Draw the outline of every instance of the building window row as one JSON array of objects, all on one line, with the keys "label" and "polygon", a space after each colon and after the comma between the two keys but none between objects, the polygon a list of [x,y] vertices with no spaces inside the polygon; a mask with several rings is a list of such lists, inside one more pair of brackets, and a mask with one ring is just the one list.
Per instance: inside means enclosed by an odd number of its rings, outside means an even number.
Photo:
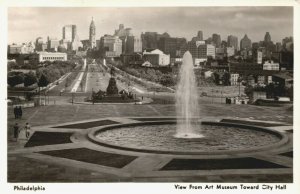
[{"label": "building window row", "polygon": [[64,60],[64,57],[43,57],[43,60]]}]

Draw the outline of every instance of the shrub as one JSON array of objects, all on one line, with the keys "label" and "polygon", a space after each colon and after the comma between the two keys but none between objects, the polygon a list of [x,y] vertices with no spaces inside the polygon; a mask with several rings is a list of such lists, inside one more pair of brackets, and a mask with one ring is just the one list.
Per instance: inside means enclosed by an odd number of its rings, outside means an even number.
[{"label": "shrub", "polygon": [[7,80],[8,84],[12,87],[17,86],[15,85],[22,84],[24,81],[24,77],[20,74],[13,76],[9,76]]}]

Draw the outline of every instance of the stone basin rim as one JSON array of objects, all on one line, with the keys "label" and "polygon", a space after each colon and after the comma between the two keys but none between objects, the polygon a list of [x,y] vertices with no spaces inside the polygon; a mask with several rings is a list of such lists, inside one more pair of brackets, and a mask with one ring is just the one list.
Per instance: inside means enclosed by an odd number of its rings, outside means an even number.
[{"label": "stone basin rim", "polygon": [[165,120],[161,121],[151,121],[128,123],[117,124],[106,126],[100,127],[92,130],[87,134],[88,140],[98,145],[119,150],[126,151],[130,151],[142,153],[158,154],[179,155],[213,155],[236,154],[241,154],[259,152],[270,150],[274,149],[283,145],[287,143],[289,139],[287,135],[278,131],[273,130],[268,128],[251,125],[247,125],[238,123],[223,122],[209,121],[202,121],[201,124],[204,125],[211,125],[220,126],[235,127],[244,128],[244,129],[261,131],[267,133],[277,136],[277,137],[281,139],[277,142],[269,145],[252,148],[245,149],[225,150],[203,151],[198,152],[190,151],[178,151],[158,150],[134,148],[123,146],[113,144],[102,141],[96,137],[98,133],[100,133],[104,131],[111,130],[116,128],[141,126],[146,125],[159,125],[172,124],[176,124],[176,120]]}]

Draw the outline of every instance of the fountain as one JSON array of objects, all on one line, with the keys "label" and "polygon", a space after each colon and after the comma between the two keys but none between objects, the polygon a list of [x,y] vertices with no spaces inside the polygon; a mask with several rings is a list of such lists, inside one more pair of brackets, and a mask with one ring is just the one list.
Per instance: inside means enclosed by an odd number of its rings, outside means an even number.
[{"label": "fountain", "polygon": [[198,95],[195,77],[193,68],[193,63],[192,56],[188,50],[183,57],[183,62],[180,69],[179,76],[179,81],[175,96],[176,98],[176,111],[178,119],[177,122],[177,132],[174,137],[181,138],[200,138],[204,136],[198,132],[200,132],[200,123],[193,121],[193,118],[199,117],[200,113]]},{"label": "fountain", "polygon": [[176,106],[177,118],[168,117],[164,118],[148,117],[127,118],[123,123],[109,126],[105,126],[94,129],[88,134],[89,139],[93,142],[101,145],[116,149],[153,153],[189,155],[208,154],[240,153],[244,154],[249,152],[255,152],[258,150],[267,150],[273,147],[280,146],[287,142],[287,137],[283,134],[270,129],[256,126],[252,126],[236,123],[225,122],[199,121],[200,111],[198,95],[193,67],[192,55],[187,51],[183,57],[183,63],[180,70],[179,79],[176,95]]}]

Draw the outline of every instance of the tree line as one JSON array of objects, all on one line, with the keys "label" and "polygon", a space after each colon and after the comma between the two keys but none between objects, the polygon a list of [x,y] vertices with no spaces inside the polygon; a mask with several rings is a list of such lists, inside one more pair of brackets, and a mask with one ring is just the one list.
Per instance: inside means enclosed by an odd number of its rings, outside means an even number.
[{"label": "tree line", "polygon": [[39,87],[44,87],[48,85],[50,83],[55,81],[65,74],[69,72],[76,67],[76,64],[72,62],[66,61],[56,61],[52,62],[48,62],[45,66],[36,69],[35,74],[32,70],[27,73],[19,72],[9,72],[7,78],[7,82],[10,87],[15,87],[15,86],[20,84],[24,84],[24,87],[28,87],[32,85],[37,83]]}]

